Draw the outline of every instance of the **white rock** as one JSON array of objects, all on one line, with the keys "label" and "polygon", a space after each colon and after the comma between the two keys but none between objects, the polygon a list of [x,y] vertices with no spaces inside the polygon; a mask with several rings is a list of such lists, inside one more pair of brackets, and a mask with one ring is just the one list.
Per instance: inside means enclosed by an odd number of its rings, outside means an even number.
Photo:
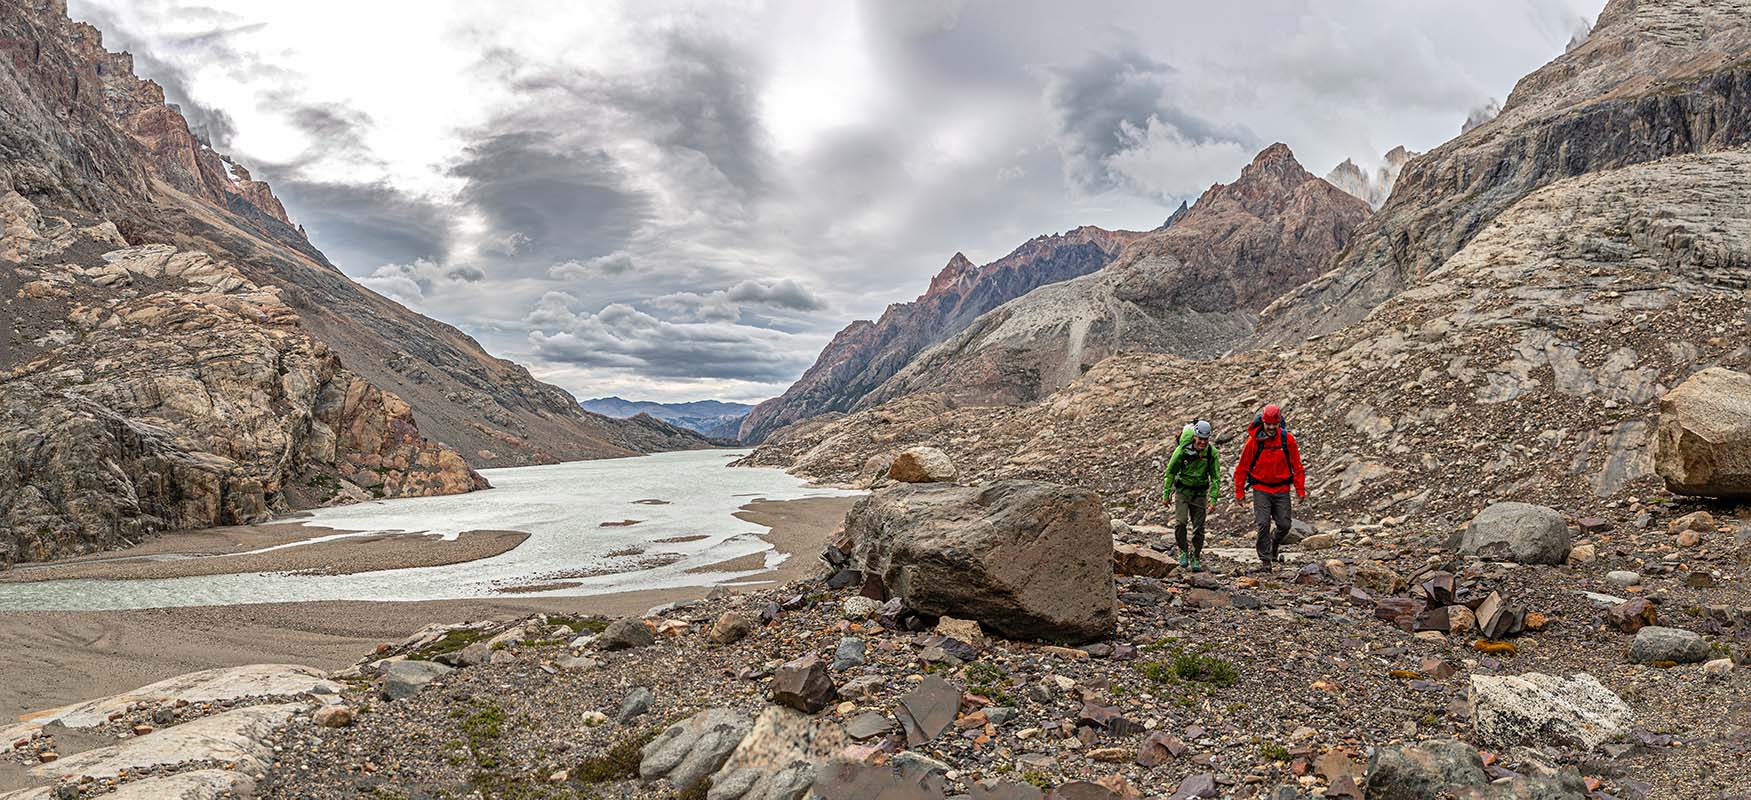
[{"label": "white rock", "polygon": [[1728,675],[1734,671],[1735,667],[1734,662],[1728,658],[1721,658],[1708,661],[1702,667],[1704,673],[1712,677],[1723,677]]},{"label": "white rock", "polygon": [[300,703],[243,707],[160,730],[149,735],[129,738],[117,744],[86,751],[31,768],[30,772],[41,779],[72,775],[95,779],[112,778],[120,772],[205,760],[236,763],[242,772],[260,772],[272,759],[272,750],[267,741],[273,732],[307,707]]},{"label": "white rock", "polygon": [[1592,676],[1583,672],[1568,676],[1528,673],[1516,676],[1471,676],[1471,707],[1473,731],[1483,745],[1501,750],[1517,745],[1557,744],[1588,751],[1629,729],[1633,713],[1631,707]]},{"label": "white rock", "polygon": [[1605,580],[1615,586],[1625,588],[1641,584],[1642,580],[1642,576],[1636,572],[1624,570],[1615,570],[1607,573]]}]

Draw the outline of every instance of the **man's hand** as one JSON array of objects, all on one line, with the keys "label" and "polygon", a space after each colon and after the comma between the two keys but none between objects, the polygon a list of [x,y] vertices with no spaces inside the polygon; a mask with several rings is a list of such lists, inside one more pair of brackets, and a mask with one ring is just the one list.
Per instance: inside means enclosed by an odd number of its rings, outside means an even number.
[{"label": "man's hand", "polygon": [[1297,489],[1297,496],[1302,499],[1307,498],[1308,494],[1305,489]]}]

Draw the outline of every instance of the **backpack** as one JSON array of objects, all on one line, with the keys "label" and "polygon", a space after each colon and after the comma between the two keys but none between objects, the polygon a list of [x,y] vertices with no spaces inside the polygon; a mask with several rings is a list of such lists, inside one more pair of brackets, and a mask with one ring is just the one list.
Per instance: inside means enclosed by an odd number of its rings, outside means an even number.
[{"label": "backpack", "polygon": [[[1256,447],[1243,475],[1245,480],[1243,489],[1256,485],[1274,487],[1292,484],[1294,468],[1290,460],[1288,445],[1289,428],[1285,414],[1278,423],[1279,431],[1277,439],[1286,464],[1290,465],[1291,477],[1285,481],[1269,483],[1254,481],[1252,473],[1263,447]],[[1248,439],[1256,439],[1258,431],[1263,425],[1262,411],[1257,413],[1247,429]]]}]

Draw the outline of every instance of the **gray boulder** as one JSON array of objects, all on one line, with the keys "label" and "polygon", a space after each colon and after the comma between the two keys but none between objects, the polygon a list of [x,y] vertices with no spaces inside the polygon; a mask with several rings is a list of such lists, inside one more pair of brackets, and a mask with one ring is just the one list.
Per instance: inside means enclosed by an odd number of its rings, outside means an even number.
[{"label": "gray boulder", "polygon": [[835,756],[851,743],[838,723],[782,707],[767,707],[712,781],[707,800],[797,800],[806,794],[815,781],[817,767]]},{"label": "gray boulder", "polygon": [[1369,759],[1367,800],[1427,800],[1459,788],[1486,786],[1490,781],[1477,751],[1468,745],[1453,739],[1435,739],[1416,744],[1377,748]]},{"label": "gray boulder", "polygon": [[596,640],[598,647],[607,651],[645,647],[655,643],[654,636],[650,629],[640,618],[626,617],[611,623]]},{"label": "gray boulder", "polygon": [[699,713],[666,729],[642,749],[639,770],[640,778],[647,783],[663,778],[678,791],[684,791],[721,768],[753,726],[748,718],[734,709],[714,708]]},{"label": "gray boulder", "polygon": [[1681,664],[1702,662],[1708,659],[1710,653],[1708,644],[1702,636],[1692,631],[1675,628],[1649,625],[1640,628],[1636,633],[1629,654],[1629,660],[1638,663],[1672,662]]},{"label": "gray boulder", "polygon": [[1654,451],[1654,469],[1672,492],[1686,495],[1751,498],[1751,376],[1718,367],[1702,370],[1662,397]]},{"label": "gray boulder", "polygon": [[390,700],[396,700],[412,695],[436,678],[453,671],[453,668],[432,662],[422,661],[399,661],[388,664],[385,670],[386,677],[382,691],[384,697]]},{"label": "gray boulder", "polygon": [[1633,714],[1629,705],[1588,673],[1565,676],[1527,673],[1516,676],[1471,675],[1471,715],[1474,734],[1481,745],[1501,750],[1517,745],[1554,744],[1588,751],[1629,730]]},{"label": "gray boulder", "polygon": [[1572,545],[1568,527],[1562,515],[1550,508],[1520,502],[1501,502],[1490,506],[1475,516],[1463,532],[1459,550],[1488,560],[1535,564],[1561,565],[1566,563]]},{"label": "gray boulder", "polygon": [[977,488],[940,484],[901,484],[877,491],[859,502],[846,518],[847,533],[856,542],[852,563],[866,575],[879,575],[891,595],[919,614],[973,619],[1009,638],[1081,643],[1110,636],[1116,631],[1116,596],[1112,575],[1113,546],[1109,524],[1098,496],[1085,489],[1034,481],[1008,480]]}]

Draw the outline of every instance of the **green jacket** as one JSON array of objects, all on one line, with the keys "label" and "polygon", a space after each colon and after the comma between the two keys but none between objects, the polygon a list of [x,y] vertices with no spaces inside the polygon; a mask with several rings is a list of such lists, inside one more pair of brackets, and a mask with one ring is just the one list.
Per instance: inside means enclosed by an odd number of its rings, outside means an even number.
[{"label": "green jacket", "polygon": [[1208,496],[1212,502],[1219,499],[1221,470],[1219,455],[1213,441],[1207,446],[1205,454],[1201,456],[1191,454],[1191,445],[1194,437],[1191,431],[1183,431],[1178,444],[1168,462],[1163,481],[1163,499],[1171,499],[1176,483],[1188,490],[1207,489]]}]

